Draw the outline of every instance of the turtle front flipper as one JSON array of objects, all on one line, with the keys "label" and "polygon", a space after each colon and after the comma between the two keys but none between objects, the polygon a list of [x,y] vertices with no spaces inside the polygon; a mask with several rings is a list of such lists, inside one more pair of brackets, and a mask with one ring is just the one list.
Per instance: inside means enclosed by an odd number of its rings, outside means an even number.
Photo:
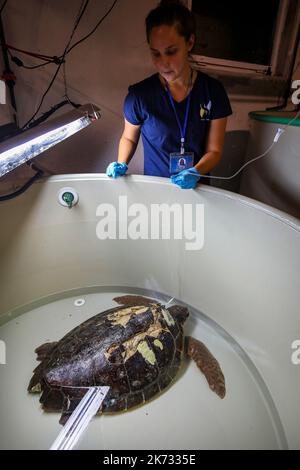
[{"label": "turtle front flipper", "polygon": [[[65,401],[64,404],[68,406],[64,406],[64,411],[63,409],[59,422],[63,427],[65,425],[72,414],[79,405],[86,392],[86,390],[84,390],[82,397],[80,399],[72,397],[69,395],[67,398],[67,405]],[[102,410],[102,405],[98,410],[96,414],[101,414]],[[81,413],[84,414],[86,410],[86,406],[85,408],[81,410]]]},{"label": "turtle front flipper", "polygon": [[117,297],[113,299],[115,302],[121,305],[130,306],[136,306],[143,305],[148,306],[159,303],[153,299],[147,298],[142,296],[132,295],[125,295],[123,296]]},{"label": "turtle front flipper", "polygon": [[203,343],[191,337],[186,337],[186,349],[187,355],[193,359],[206,378],[210,388],[221,398],[224,398],[226,392],[225,383],[225,379],[219,364],[215,358]]},{"label": "turtle front flipper", "polygon": [[68,403],[67,410],[64,410],[61,415],[59,422],[63,427],[67,422],[73,412],[79,404],[80,402],[80,400],[76,399],[77,400],[72,399],[70,400],[69,398]]},{"label": "turtle front flipper", "polygon": [[44,370],[44,363],[43,361],[49,357],[54,347],[56,346],[57,342],[45,343],[34,350],[37,355],[37,360],[42,362],[34,369],[34,373],[32,377],[28,386],[27,390],[32,393],[41,393],[41,382]]}]

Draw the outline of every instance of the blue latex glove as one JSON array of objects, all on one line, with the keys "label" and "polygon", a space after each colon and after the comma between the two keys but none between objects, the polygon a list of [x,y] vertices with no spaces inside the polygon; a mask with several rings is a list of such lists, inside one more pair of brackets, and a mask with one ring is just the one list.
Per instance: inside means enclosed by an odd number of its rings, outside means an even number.
[{"label": "blue latex glove", "polygon": [[125,163],[123,163],[113,162],[109,164],[106,170],[106,175],[113,178],[117,178],[124,175],[128,169],[128,165]]},{"label": "blue latex glove", "polygon": [[193,167],[193,168],[188,169],[184,170],[179,173],[175,175],[171,176],[171,182],[179,186],[180,188],[185,189],[194,189],[196,186],[201,177],[200,173]]}]

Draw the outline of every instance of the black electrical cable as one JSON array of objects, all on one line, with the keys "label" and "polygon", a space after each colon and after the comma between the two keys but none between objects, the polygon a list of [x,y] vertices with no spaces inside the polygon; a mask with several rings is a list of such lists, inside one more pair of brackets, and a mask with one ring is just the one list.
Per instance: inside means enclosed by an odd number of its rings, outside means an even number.
[{"label": "black electrical cable", "polygon": [[33,69],[41,67],[46,65],[50,63],[56,63],[57,65],[57,61],[51,60],[45,61],[42,63],[38,65],[32,66],[28,66],[24,65],[23,61],[17,57],[12,55],[8,47],[7,49],[8,53],[11,59],[17,66],[22,67],[26,69]]},{"label": "black electrical cable", "polygon": [[92,31],[85,36],[70,47],[67,52],[68,53],[74,48],[82,42],[92,35],[104,20],[110,13],[116,4],[118,0],[114,0],[113,4],[112,5],[105,15],[102,17],[93,29]]},{"label": "black electrical cable", "polygon": [[65,93],[64,96],[69,104],[74,107],[76,108],[80,106],[78,105],[74,105],[74,104],[70,99],[68,95],[67,81],[66,74],[66,70],[65,68],[66,64],[64,61],[63,67],[63,71],[64,89]]},{"label": "black electrical cable", "polygon": [[45,173],[41,170],[38,170],[34,176],[29,179],[20,189],[12,193],[5,195],[0,196],[0,202],[12,199],[20,195],[26,191],[38,178],[44,174]]},{"label": "black electrical cable", "polygon": [[76,108],[76,109],[80,107],[80,105],[69,100],[63,100],[57,104],[52,107],[48,111],[44,113],[38,118],[30,123],[28,126],[29,129],[38,125],[45,121],[47,119],[55,112],[62,107],[70,103],[72,107]]},{"label": "black electrical cable", "polygon": [[33,115],[25,124],[22,128],[23,130],[27,128],[31,121],[32,121],[39,111],[47,94],[51,88],[56,78],[61,67],[65,57],[67,53],[67,51],[72,39],[82,17],[87,7],[90,0],[86,0],[81,12],[76,20],[71,34],[69,39],[62,56],[61,57],[61,61],[56,70],[54,75],[42,97],[41,101],[36,111]]},{"label": "black electrical cable", "polygon": [[[115,0],[111,7],[110,8],[107,12],[100,20],[93,29],[90,33],[80,40],[75,43],[67,52],[67,54],[75,47],[93,34],[99,26],[109,14],[112,10],[117,2],[117,0]],[[74,106],[74,105],[70,100],[68,94],[67,87],[66,70],[65,68],[66,64],[64,60],[63,67],[63,75],[65,91],[65,95],[64,95],[71,105]]]},{"label": "black electrical cable", "polygon": [[[36,69],[42,67],[51,63],[55,63],[55,62],[51,60],[52,61],[47,61],[38,65],[33,66],[29,66],[22,64],[24,63],[20,64],[16,64],[26,69]],[[11,57],[12,61],[16,63],[15,59],[18,59],[15,57]]]},{"label": "black electrical cable", "polygon": [[[117,2],[117,0],[114,0],[112,5],[107,12],[99,21],[96,25],[91,32],[78,41],[68,49],[70,43],[75,31],[73,33],[68,43],[62,56],[58,57],[61,62],[58,67],[49,85],[42,98],[37,110],[34,114],[26,123],[22,128],[24,131],[29,124],[34,118],[39,111],[46,95],[49,91],[53,84],[59,71],[61,66],[64,62],[65,57],[71,50],[84,41],[93,34],[100,25],[113,9]],[[76,22],[76,29],[90,0],[87,0]],[[37,66],[31,68],[37,68],[41,66],[46,65],[46,64],[41,64]],[[70,99],[67,97],[66,95],[67,99]]]},{"label": "black electrical cable", "polygon": [[[28,66],[23,63],[22,60],[17,57],[12,55],[9,49],[10,46],[7,46],[8,51],[10,55],[12,61],[17,65],[26,69],[36,69],[42,67],[43,67],[49,64],[54,63],[58,65],[62,60],[63,56],[57,57],[53,57],[53,59],[50,59],[40,64],[33,66]],[[108,11],[100,20],[93,29],[93,30],[81,39],[74,44],[71,48],[67,50],[67,52],[65,56],[74,48],[93,34],[102,22],[108,15],[112,10],[117,2],[117,0],[115,0],[113,4]]]}]

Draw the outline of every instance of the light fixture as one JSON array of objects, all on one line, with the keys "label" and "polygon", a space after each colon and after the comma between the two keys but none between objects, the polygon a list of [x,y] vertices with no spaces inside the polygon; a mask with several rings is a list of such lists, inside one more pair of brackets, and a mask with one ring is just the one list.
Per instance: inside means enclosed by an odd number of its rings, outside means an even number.
[{"label": "light fixture", "polygon": [[43,123],[12,138],[4,142],[0,147],[0,178],[25,163],[26,163],[42,153],[83,129],[99,118],[100,116],[99,108],[91,104],[87,104],[82,106],[48,122]]}]

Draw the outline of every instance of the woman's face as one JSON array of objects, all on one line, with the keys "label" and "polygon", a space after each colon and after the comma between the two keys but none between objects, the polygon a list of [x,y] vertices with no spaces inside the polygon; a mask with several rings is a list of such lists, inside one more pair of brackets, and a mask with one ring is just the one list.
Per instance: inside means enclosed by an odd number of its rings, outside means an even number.
[{"label": "woman's face", "polygon": [[179,35],[175,26],[162,25],[157,27],[152,28],[149,39],[149,44],[153,63],[159,74],[169,82],[173,82],[179,78],[184,76],[184,73],[188,67],[188,55],[194,44],[194,35],[192,35],[189,41],[186,41],[185,37]]}]

